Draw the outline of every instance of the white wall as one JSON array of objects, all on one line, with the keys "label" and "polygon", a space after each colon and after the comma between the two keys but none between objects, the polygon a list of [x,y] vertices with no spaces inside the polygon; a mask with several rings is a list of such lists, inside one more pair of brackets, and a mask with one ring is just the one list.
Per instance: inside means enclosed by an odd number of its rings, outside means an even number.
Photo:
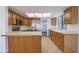
[{"label": "white wall", "polygon": [[6,34],[7,30],[8,22],[7,21],[8,17],[7,19],[8,8],[4,6],[0,6],[0,49],[0,53],[7,52],[7,39],[4,35],[4,37],[1,36],[2,34]]}]

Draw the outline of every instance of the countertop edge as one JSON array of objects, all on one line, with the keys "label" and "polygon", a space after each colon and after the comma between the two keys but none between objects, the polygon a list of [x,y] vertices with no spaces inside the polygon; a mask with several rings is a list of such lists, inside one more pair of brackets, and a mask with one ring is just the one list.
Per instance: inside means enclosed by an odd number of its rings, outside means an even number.
[{"label": "countertop edge", "polygon": [[37,35],[35,36],[39,35],[42,35],[42,32],[38,31],[40,32],[37,31],[35,32],[8,32],[7,34],[3,34],[3,36],[30,36],[28,35],[33,36]]},{"label": "countertop edge", "polygon": [[53,28],[51,29],[50,27],[50,30],[58,32],[64,34],[79,34],[77,31],[67,30],[60,30]]}]

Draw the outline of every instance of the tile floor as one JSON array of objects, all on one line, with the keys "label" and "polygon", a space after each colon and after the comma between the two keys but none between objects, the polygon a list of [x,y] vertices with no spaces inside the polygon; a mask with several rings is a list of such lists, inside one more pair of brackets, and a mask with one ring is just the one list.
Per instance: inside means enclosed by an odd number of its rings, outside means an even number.
[{"label": "tile floor", "polygon": [[62,51],[53,43],[49,37],[47,37],[43,36],[42,39],[42,53],[62,53]]}]

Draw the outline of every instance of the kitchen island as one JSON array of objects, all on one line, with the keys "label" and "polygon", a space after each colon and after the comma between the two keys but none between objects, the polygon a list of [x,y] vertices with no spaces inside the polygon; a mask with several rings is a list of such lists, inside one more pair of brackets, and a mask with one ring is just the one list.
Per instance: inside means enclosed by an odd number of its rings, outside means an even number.
[{"label": "kitchen island", "polygon": [[9,32],[7,33],[8,39],[8,45],[9,51],[7,52],[14,53],[40,53],[41,51],[41,38],[42,40],[41,36],[42,38],[42,33],[39,31],[33,31],[25,32],[21,32],[17,31],[19,32],[16,31],[14,32]]}]

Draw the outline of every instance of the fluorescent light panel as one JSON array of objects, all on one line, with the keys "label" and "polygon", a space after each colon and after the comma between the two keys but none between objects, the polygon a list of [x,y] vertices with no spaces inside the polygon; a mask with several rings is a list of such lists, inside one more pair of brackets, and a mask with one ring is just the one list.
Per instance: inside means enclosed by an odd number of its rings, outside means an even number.
[{"label": "fluorescent light panel", "polygon": [[48,17],[52,15],[52,13],[24,13],[29,17]]}]

